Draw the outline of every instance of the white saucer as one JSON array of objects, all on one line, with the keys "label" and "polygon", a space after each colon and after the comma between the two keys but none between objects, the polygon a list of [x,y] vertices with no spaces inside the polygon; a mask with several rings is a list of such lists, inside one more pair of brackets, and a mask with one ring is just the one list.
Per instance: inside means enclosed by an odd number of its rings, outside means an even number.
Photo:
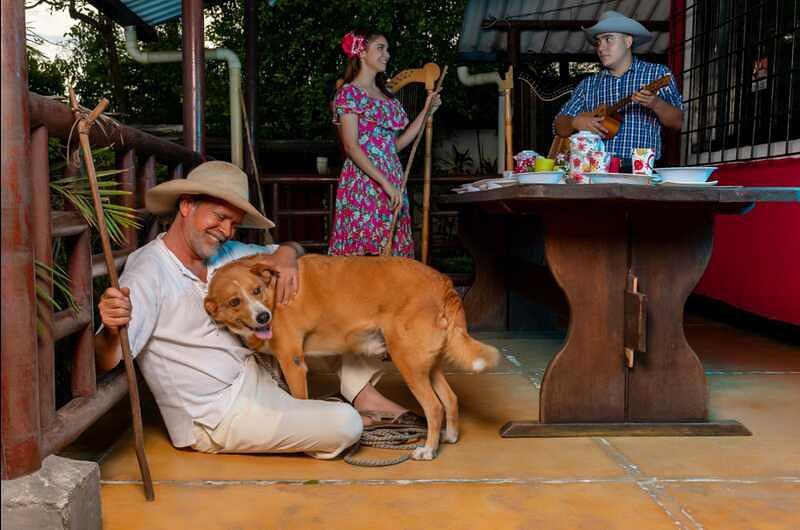
[{"label": "white saucer", "polygon": [[661,185],[675,186],[696,187],[708,187],[715,186],[719,181],[708,181],[700,183],[686,183],[669,181],[663,180],[665,181],[656,182],[656,184]]},{"label": "white saucer", "polygon": [[584,175],[590,179],[590,183],[595,184],[608,184],[612,183],[619,184],[642,185],[648,185],[651,183],[650,176],[638,174],[618,173],[584,173]]},{"label": "white saucer", "polygon": [[516,174],[520,184],[559,184],[563,175],[563,171],[549,171],[545,172],[529,172]]},{"label": "white saucer", "polygon": [[493,178],[491,179],[485,179],[465,184],[461,186],[452,189],[453,192],[459,193],[492,190],[519,184],[516,178]]}]

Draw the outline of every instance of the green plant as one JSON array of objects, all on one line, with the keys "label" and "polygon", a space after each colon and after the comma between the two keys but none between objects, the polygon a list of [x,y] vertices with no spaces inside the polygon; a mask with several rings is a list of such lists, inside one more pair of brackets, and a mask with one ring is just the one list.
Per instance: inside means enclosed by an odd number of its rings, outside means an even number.
[{"label": "green plant", "polygon": [[63,309],[62,305],[57,302],[55,295],[51,296],[50,291],[47,287],[51,282],[55,292],[66,300],[66,304],[74,313],[78,313],[80,309],[73,296],[70,289],[71,282],[65,270],[59,264],[53,264],[52,267],[38,260],[35,260],[36,289],[37,303],[37,334],[42,335],[44,331],[43,315],[51,309],[58,311]]},{"label": "green plant", "polygon": [[480,161],[479,166],[477,172],[478,175],[491,175],[497,173],[497,157],[492,160],[483,157]]},{"label": "green plant", "polygon": [[[70,291],[71,283],[67,273],[59,262],[64,262],[65,254],[59,251],[60,247],[56,245],[53,250],[53,265],[49,266],[42,261],[36,260],[35,265],[37,305],[37,333],[41,335],[44,330],[42,315],[51,309],[59,311],[66,305],[76,314],[80,309]],[[97,171],[98,189],[109,236],[114,243],[120,245],[126,242],[124,229],[130,227],[141,228],[137,212],[132,208],[112,203],[111,199],[118,196],[129,195],[130,191],[117,189],[121,183],[109,178],[124,171],[115,169]],[[80,175],[50,180],[50,188],[54,195],[54,203],[68,201],[92,228],[97,228],[97,219],[87,175]],[[108,148],[93,150],[92,156],[100,160],[100,165],[108,165],[112,151]],[[52,166],[50,170],[56,172],[64,169],[64,162]],[[59,297],[66,301],[63,305],[58,302]],[[53,296],[48,287],[52,284]]]},{"label": "green plant", "polygon": [[448,173],[461,175],[471,173],[474,168],[474,161],[470,154],[469,148],[465,148],[463,152],[458,150],[457,145],[451,145],[452,153],[452,158],[449,160],[440,160],[439,162],[440,170]]},{"label": "green plant", "polygon": [[[108,178],[125,170],[111,170],[97,171],[98,188],[109,235],[113,242],[121,246],[125,241],[124,229],[130,227],[140,229],[141,225],[135,210],[129,207],[112,203],[111,198],[116,196],[129,195],[129,191],[117,189],[120,184],[116,181]],[[97,220],[87,177],[83,175],[71,177],[65,177],[50,182],[51,190],[70,202],[91,227],[97,229]]]},{"label": "green plant", "polygon": [[478,150],[478,165],[476,171],[476,175],[489,175],[497,173],[497,158],[490,160],[484,156],[483,146],[480,135],[480,129],[476,129],[476,139]]}]

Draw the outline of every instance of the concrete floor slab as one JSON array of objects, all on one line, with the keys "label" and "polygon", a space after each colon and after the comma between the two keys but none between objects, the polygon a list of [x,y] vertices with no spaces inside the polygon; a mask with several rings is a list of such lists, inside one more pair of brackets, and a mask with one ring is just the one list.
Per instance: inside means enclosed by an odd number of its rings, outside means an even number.
[{"label": "concrete floor slab", "polygon": [[670,484],[664,487],[664,492],[681,505],[686,515],[695,523],[697,528],[716,529],[739,529],[784,530],[800,528],[800,482],[781,482],[768,481],[756,483],[736,482],[701,482]]},{"label": "concrete floor slab", "polygon": [[446,530],[602,529],[607,530],[634,528],[653,530],[676,528],[675,523],[635,485],[630,483],[580,484],[412,484],[351,485],[295,485],[277,484],[266,486],[169,485],[160,487],[157,502],[147,504],[133,486],[107,486],[103,488],[104,526],[105,530],[172,530],[178,528],[197,530],[225,529],[334,530],[416,530],[427,528]]},{"label": "concrete floor slab", "polygon": [[[624,473],[589,439],[502,439],[497,432],[507,420],[536,418],[538,414],[538,394],[528,379],[520,375],[506,374],[490,374],[476,375],[454,374],[447,377],[459,398],[462,418],[461,438],[457,444],[441,446],[439,458],[429,462],[407,462],[397,466],[382,468],[365,468],[352,466],[342,461],[318,461],[302,455],[209,455],[187,450],[176,450],[171,446],[163,428],[156,424],[149,425],[145,434],[147,452],[154,480],[307,480],[330,479],[356,480],[363,479],[433,479],[506,478],[523,479],[547,477],[570,478],[590,477],[599,478],[619,477]],[[132,440],[129,433],[101,463],[101,474],[104,481],[137,480],[139,475]],[[398,376],[386,376],[380,387],[389,397],[412,407],[414,400]],[[397,456],[397,451],[382,450],[382,457]],[[378,450],[372,450],[363,456],[374,456]]]},{"label": "concrete floor slab", "polygon": [[643,474],[662,478],[707,477],[759,478],[773,476],[800,478],[800,424],[796,407],[800,401],[800,374],[736,376],[728,375],[710,376],[711,398],[710,406],[714,419],[737,419],[752,431],[753,436],[711,437],[608,438],[609,442],[639,467]]},{"label": "concrete floor slab", "polygon": [[698,354],[706,370],[767,371],[793,371],[800,372],[800,345],[783,342],[770,337],[735,328],[725,324],[714,323],[710,324],[696,325],[686,324],[685,335],[690,345]]},{"label": "concrete floor slab", "polygon": [[[447,375],[460,399],[463,423],[460,443],[443,446],[439,457],[431,462],[408,462],[389,468],[358,468],[341,461],[318,461],[302,455],[208,455],[172,448],[156,410],[146,412],[146,441],[158,502],[145,503],[129,429],[110,450],[107,443],[121,432],[111,424],[99,430],[100,442],[87,435],[70,449],[92,455],[101,465],[104,528],[190,528],[415,529],[431,527],[461,529],[596,528],[777,529],[800,528],[800,451],[796,449],[800,431],[796,410],[800,399],[800,351],[796,346],[704,319],[689,318],[685,334],[703,361],[708,377],[712,418],[739,420],[753,432],[753,437],[717,437],[501,439],[496,432],[505,421],[538,418],[538,387],[544,368],[563,342],[562,336],[514,332],[477,335],[500,348],[504,358],[496,369],[479,376],[453,371]],[[395,371],[390,371],[379,386],[391,399],[420,410]],[[331,370],[312,378],[312,390],[319,395],[338,390]],[[363,456],[395,456],[397,452],[369,450]],[[116,424],[128,428],[129,420]]]}]

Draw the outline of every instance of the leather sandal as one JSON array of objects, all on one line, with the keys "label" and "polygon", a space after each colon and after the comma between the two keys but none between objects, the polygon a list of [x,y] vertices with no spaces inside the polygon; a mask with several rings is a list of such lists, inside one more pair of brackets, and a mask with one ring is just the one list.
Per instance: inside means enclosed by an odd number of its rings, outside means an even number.
[{"label": "leather sandal", "polygon": [[421,416],[412,411],[408,410],[398,415],[391,413],[380,411],[359,411],[359,414],[374,421],[369,425],[364,427],[365,431],[377,429],[386,429],[427,428],[427,422],[424,416]]}]

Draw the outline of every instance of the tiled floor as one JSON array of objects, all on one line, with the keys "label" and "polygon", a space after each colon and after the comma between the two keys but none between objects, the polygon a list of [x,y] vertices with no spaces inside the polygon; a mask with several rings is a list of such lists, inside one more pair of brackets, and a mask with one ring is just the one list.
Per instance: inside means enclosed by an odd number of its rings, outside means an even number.
[{"label": "tiled floor", "polygon": [[[485,375],[453,374],[448,376],[459,398],[463,421],[460,442],[442,447],[439,458],[430,462],[409,462],[386,468],[355,468],[340,460],[320,462],[304,456],[208,455],[172,449],[156,413],[147,413],[146,448],[156,486],[157,502],[147,503],[143,498],[130,431],[102,454],[88,442],[71,447],[72,455],[96,456],[101,462],[104,528],[109,529],[460,529],[671,529],[800,529],[800,370],[800,347],[712,322],[689,317],[686,328],[687,337],[705,363],[711,394],[711,408],[714,418],[739,420],[754,433],[749,437],[711,437],[500,439],[496,430],[509,419],[536,419],[538,407],[538,386],[547,363],[562,342],[560,337],[519,333],[483,334],[481,338],[500,347],[505,357],[500,366]],[[392,397],[413,406],[413,400],[395,373],[385,377],[381,388]],[[313,380],[321,390],[334,386],[332,376],[324,375]],[[365,454],[386,456],[389,451],[369,450]],[[114,428],[103,431],[111,438]]]}]

